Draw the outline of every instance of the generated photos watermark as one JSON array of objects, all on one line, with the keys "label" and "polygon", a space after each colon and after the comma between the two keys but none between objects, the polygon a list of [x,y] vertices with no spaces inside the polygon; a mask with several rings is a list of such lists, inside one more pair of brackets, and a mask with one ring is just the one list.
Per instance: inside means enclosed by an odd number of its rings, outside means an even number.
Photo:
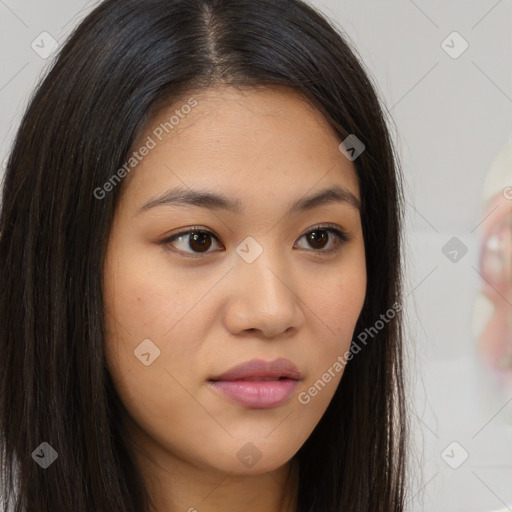
[{"label": "generated photos watermark", "polygon": [[178,125],[192,110],[198,104],[197,100],[192,97],[188,99],[186,104],[175,110],[173,115],[166,121],[159,124],[147,138],[145,142],[138,150],[133,152],[131,156],[129,156],[125,162],[101,187],[97,187],[94,191],[94,195],[96,199],[101,200],[119,184],[153,149],[157,147],[158,143]]},{"label": "generated photos watermark", "polygon": [[[352,340],[350,349],[343,354],[338,356],[337,359],[316,382],[305,391],[300,392],[297,396],[299,402],[304,405],[310,403],[312,397],[314,397],[325,388],[327,384],[336,377],[336,375],[343,371],[346,364],[357,354],[363,349],[355,340]],[[375,322],[373,326],[364,329],[356,338],[361,344],[367,345],[368,335],[373,339],[384,326],[392,320],[403,307],[403,305],[395,302],[392,307],[383,314],[380,315],[380,319]]]}]

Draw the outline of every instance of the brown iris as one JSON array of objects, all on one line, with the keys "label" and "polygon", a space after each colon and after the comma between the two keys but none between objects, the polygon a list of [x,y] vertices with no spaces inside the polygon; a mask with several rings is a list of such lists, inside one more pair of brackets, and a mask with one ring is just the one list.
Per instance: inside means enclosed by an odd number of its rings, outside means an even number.
[{"label": "brown iris", "polygon": [[207,252],[211,245],[211,234],[204,232],[195,232],[190,234],[189,239],[189,244],[190,248],[196,252]]},{"label": "brown iris", "polygon": [[[322,249],[328,241],[328,235],[327,231],[323,230],[316,230],[309,233],[307,237],[308,238],[308,242],[313,248],[318,249]],[[320,246],[316,245],[320,242]]]}]

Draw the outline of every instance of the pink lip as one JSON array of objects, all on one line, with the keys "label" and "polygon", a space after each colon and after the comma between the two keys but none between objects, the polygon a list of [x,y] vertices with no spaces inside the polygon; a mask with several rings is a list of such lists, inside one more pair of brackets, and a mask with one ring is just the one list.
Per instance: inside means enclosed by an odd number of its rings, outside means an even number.
[{"label": "pink lip", "polygon": [[300,371],[288,360],[281,358],[271,362],[256,359],[239,365],[218,376],[209,379],[210,386],[221,392],[237,402],[247,407],[264,409],[278,406],[289,398],[297,386],[301,377]]}]

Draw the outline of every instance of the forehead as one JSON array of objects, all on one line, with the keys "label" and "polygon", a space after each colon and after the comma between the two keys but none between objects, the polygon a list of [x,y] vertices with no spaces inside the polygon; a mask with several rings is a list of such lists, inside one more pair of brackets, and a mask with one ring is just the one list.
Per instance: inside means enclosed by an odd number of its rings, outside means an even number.
[{"label": "forehead", "polygon": [[221,87],[188,94],[156,111],[146,124],[131,150],[136,151],[146,145],[153,148],[141,159],[125,184],[130,195],[150,197],[163,190],[177,186],[215,190],[221,189],[228,195],[264,202],[288,196],[301,196],[316,187],[324,188],[329,185],[341,185],[359,199],[359,189],[355,166],[337,149],[341,141],[321,113],[297,92],[285,87],[258,89],[237,89],[230,87]]}]

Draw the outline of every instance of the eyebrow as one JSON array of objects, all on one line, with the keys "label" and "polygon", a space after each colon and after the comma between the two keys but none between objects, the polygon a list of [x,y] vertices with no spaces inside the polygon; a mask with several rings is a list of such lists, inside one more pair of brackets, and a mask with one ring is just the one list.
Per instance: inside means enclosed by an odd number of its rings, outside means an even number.
[{"label": "eyebrow", "polygon": [[[240,200],[230,198],[226,196],[208,191],[185,189],[178,186],[153,199],[143,205],[137,213],[137,215],[153,208],[165,205],[190,205],[204,208],[212,210],[222,210],[238,214],[243,213],[243,206]],[[292,203],[287,212],[286,216],[313,209],[329,203],[346,203],[359,210],[362,208],[359,199],[351,192],[346,188],[336,185],[319,191],[314,194],[301,198]]]}]

